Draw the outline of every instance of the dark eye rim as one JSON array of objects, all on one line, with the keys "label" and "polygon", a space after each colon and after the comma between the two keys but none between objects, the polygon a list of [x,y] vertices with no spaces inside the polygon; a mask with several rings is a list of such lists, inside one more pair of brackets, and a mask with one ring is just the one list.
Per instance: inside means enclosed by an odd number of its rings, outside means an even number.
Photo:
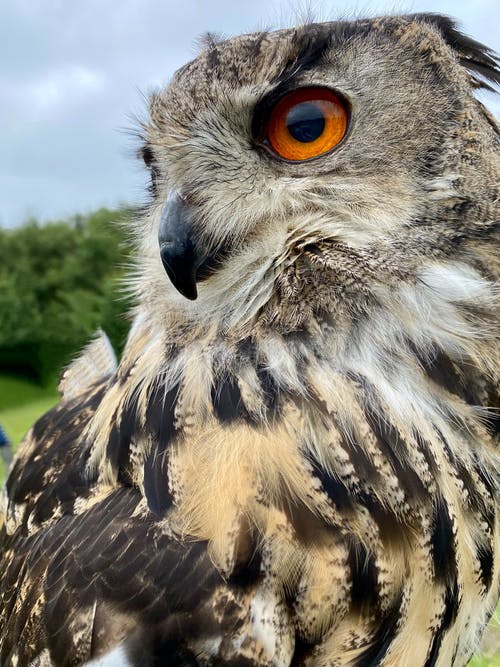
[{"label": "dark eye rim", "polygon": [[150,143],[146,141],[139,149],[138,153],[147,171],[149,171],[150,177],[150,182],[147,187],[153,196],[156,196],[158,189],[158,184],[160,177],[160,171],[155,154],[154,150]]},{"label": "dark eye rim", "polygon": [[153,150],[149,143],[146,143],[140,147],[140,156],[143,161],[145,166],[150,169],[154,164],[155,158]]},{"label": "dark eye rim", "polygon": [[[263,150],[276,160],[287,164],[298,165],[322,159],[340,148],[348,138],[351,132],[353,121],[352,104],[346,95],[337,89],[327,86],[319,84],[310,83],[305,85],[287,87],[285,90],[274,91],[267,95],[258,102],[254,109],[252,121],[252,136],[254,145]],[[269,120],[273,109],[278,102],[289,94],[303,89],[323,89],[337,96],[344,106],[347,114],[347,125],[345,133],[341,140],[337,144],[327,151],[318,155],[302,160],[293,160],[280,156],[271,146],[267,137],[267,129]]]}]

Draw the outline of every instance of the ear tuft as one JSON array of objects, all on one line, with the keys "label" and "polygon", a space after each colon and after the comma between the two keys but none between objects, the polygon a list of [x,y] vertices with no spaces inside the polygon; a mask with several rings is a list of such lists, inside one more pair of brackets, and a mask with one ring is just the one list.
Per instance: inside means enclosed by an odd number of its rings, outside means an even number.
[{"label": "ear tuft", "polygon": [[482,88],[495,92],[495,90],[488,82],[492,83],[496,86],[500,86],[500,59],[494,51],[485,45],[469,37],[460,31],[455,21],[448,16],[432,13],[419,13],[410,17],[431,25],[438,29],[444,39],[457,55],[461,65],[467,69],[471,76],[472,85],[477,88]]}]

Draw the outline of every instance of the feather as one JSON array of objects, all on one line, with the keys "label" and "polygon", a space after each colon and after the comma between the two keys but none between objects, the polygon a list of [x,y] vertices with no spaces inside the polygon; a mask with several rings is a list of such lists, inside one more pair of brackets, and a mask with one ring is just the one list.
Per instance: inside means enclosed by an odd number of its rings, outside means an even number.
[{"label": "feather", "polygon": [[81,354],[76,359],[72,361],[62,374],[58,387],[59,391],[63,399],[71,399],[78,395],[91,385],[100,381],[113,373],[117,367],[117,359],[109,338],[102,329],[99,329],[93,340],[86,346]]}]

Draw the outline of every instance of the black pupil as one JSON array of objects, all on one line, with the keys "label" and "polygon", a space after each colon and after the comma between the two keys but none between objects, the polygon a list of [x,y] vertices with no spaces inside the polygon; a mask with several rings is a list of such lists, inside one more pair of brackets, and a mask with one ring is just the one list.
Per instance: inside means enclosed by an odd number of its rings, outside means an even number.
[{"label": "black pupil", "polygon": [[309,102],[303,102],[292,107],[288,113],[286,119],[286,125],[288,130],[293,138],[300,142],[306,143],[311,142],[319,138],[323,132],[325,127],[325,118],[320,108],[313,103]]}]

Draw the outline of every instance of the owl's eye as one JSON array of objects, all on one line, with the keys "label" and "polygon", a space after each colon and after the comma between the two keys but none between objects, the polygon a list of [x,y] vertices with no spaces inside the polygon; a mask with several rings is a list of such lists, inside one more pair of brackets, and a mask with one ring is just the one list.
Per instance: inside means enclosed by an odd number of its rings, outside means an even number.
[{"label": "owl's eye", "polygon": [[334,93],[328,89],[316,87],[298,89],[283,96],[272,109],[267,124],[267,139],[270,146],[277,155],[285,159],[293,161],[301,161],[316,157],[331,150],[338,145],[347,132],[348,122],[348,112],[345,103]]}]

